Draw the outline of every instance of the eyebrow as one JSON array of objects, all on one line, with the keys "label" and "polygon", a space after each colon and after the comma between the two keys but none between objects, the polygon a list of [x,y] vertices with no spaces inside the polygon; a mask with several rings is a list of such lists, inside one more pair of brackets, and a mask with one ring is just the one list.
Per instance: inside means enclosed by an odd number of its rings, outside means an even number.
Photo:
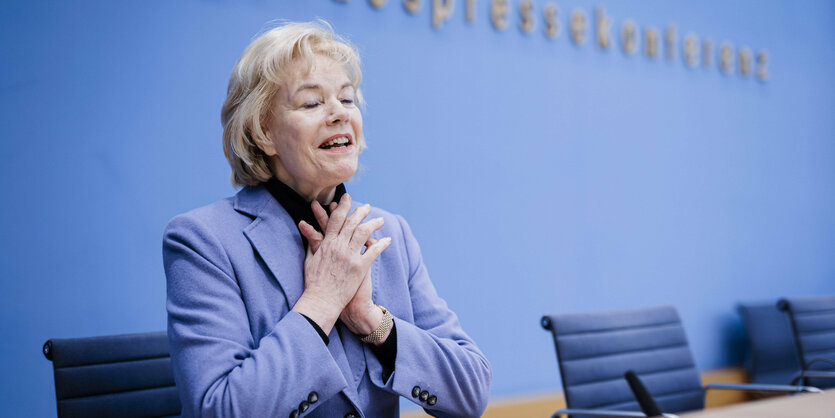
[{"label": "eyebrow", "polygon": [[[293,93],[293,95],[294,95],[304,90],[316,90],[321,89],[321,85],[317,84],[311,84],[304,84],[298,87]],[[353,87],[353,85],[350,81],[345,83],[340,87],[340,91],[341,90],[347,87]]]}]

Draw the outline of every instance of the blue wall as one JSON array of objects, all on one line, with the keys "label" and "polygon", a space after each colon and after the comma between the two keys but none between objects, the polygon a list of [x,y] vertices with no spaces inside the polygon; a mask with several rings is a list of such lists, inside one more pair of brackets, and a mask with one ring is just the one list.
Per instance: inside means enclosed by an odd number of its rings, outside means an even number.
[{"label": "blue wall", "polygon": [[0,409],[11,416],[50,416],[55,411],[51,366],[39,352],[47,338],[162,330],[165,326],[165,284],[161,261],[161,233],[171,216],[233,194],[221,148],[219,114],[230,69],[253,35],[269,20],[325,18],[358,44],[364,57],[367,150],[360,159],[364,169],[348,187],[356,198],[406,216],[420,241],[435,284],[494,365],[493,396],[497,398],[558,390],[559,384],[552,343],[538,325],[540,314],[672,303],[680,309],[699,366],[709,370],[739,361],[740,326],[734,308],[735,302],[835,291],[835,3],[828,1],[602,1],[614,22],[612,36],[627,17],[643,28],[676,23],[680,38],[686,32],[770,51],[770,82],[723,75],[715,67],[688,69],[679,58],[674,62],[624,55],[616,45],[606,52],[589,43],[572,45],[566,31],[568,13],[577,6],[593,17],[593,1],[559,0],[561,32],[556,40],[518,31],[518,1],[512,0],[509,28],[498,32],[489,23],[489,1],[478,1],[475,22],[466,23],[462,0],[440,30],[432,29],[429,0],[415,16],[407,13],[398,0],[376,10],[366,1],[187,1],[171,2],[75,2],[7,1],[0,4],[0,186],[0,301],[3,371],[0,375]]}]

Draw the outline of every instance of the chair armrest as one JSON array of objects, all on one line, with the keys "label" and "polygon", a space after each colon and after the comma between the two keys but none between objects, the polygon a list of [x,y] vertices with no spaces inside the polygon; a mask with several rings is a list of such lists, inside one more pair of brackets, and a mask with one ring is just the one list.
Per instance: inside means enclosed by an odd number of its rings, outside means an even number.
[{"label": "chair armrest", "polygon": [[[644,418],[648,417],[644,413],[635,411],[604,410],[602,409],[579,409],[566,408],[556,411],[552,416],[552,418],[559,418],[560,415],[573,416],[578,415],[595,417],[626,418]],[[678,418],[678,415],[668,414],[665,413],[661,416],[669,418]]]},{"label": "chair armrest", "polygon": [[791,384],[794,384],[799,381],[803,378],[835,378],[835,371],[806,370],[799,373],[792,379]]},{"label": "chair armrest", "polygon": [[711,383],[704,387],[705,391],[709,389],[720,389],[735,390],[750,391],[769,392],[792,393],[808,392],[817,393],[823,393],[820,389],[810,386],[773,385],[769,384],[745,384],[723,383]]}]

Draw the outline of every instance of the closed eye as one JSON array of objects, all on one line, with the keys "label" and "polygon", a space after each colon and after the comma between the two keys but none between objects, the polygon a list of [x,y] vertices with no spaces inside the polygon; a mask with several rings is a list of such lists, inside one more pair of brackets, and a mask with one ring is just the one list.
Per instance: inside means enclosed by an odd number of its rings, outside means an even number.
[{"label": "closed eye", "polygon": [[350,105],[354,104],[354,100],[352,99],[343,99],[342,98],[341,103],[345,104]]},{"label": "closed eye", "polygon": [[311,109],[316,107],[321,103],[317,102],[307,102],[303,104],[303,107],[307,109]]}]

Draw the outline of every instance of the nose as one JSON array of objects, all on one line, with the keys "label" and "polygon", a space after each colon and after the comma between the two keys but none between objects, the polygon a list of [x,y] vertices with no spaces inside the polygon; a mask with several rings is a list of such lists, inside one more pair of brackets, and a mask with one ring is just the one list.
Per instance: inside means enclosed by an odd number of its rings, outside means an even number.
[{"label": "nose", "polygon": [[333,99],[330,104],[327,119],[327,125],[336,125],[348,122],[350,117],[348,111],[339,100]]}]

